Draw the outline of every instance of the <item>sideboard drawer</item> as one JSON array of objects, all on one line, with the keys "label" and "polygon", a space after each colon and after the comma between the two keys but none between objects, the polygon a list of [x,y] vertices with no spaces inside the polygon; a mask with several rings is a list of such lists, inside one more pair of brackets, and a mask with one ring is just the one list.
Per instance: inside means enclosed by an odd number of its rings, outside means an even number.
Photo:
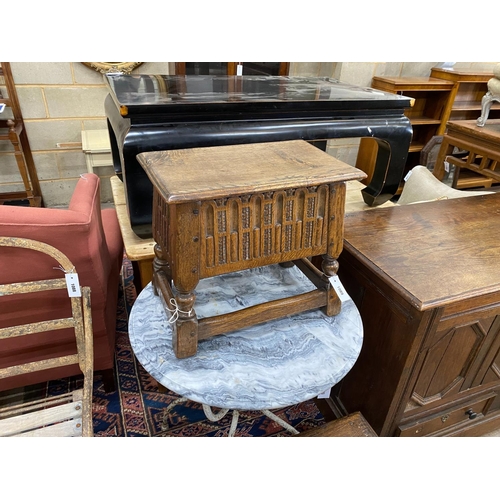
[{"label": "sideboard drawer", "polygon": [[413,437],[439,435],[448,429],[455,426],[467,423],[470,419],[478,420],[483,418],[495,396],[495,394],[488,393],[481,400],[464,404],[457,408],[452,408],[437,415],[432,415],[428,417],[402,425],[398,427],[400,437]]}]

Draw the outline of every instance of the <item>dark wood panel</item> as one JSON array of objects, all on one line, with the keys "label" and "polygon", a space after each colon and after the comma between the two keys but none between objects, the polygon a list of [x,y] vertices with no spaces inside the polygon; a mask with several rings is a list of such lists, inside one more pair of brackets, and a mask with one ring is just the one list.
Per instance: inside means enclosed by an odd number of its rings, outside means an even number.
[{"label": "dark wood panel", "polygon": [[339,259],[339,275],[359,310],[364,324],[364,342],[358,361],[332,393],[329,408],[342,413],[360,411],[380,436],[414,436],[477,435],[500,428],[500,277],[489,258],[498,259],[500,250],[500,241],[496,236],[500,210],[500,196],[495,194],[457,200],[447,200],[346,215],[345,225],[345,247]]}]

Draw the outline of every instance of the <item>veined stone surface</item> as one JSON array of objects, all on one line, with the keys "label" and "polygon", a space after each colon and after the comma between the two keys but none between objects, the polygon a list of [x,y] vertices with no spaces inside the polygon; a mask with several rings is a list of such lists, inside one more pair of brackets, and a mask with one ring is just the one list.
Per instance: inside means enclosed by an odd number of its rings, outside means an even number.
[{"label": "veined stone surface", "polygon": [[[130,341],[136,357],[143,366],[159,383],[180,395],[200,403],[219,408],[246,410],[275,409],[305,401],[323,393],[343,378],[356,362],[362,345],[363,329],[359,312],[351,299],[344,301],[339,315],[328,318],[320,309],[289,316],[200,341],[197,354],[187,359],[177,359],[172,348],[172,329],[161,298],[154,295],[151,283],[139,295],[133,307],[129,322]],[[265,302],[314,290],[313,286],[297,267],[287,268],[273,265],[201,280],[197,287],[195,308],[198,318],[218,315]]]}]

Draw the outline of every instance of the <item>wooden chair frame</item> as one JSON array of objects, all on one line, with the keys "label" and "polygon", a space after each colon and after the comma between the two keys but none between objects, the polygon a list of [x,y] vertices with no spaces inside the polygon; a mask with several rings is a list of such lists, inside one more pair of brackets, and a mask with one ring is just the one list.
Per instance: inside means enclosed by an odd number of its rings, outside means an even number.
[{"label": "wooden chair frame", "polygon": [[[70,297],[72,313],[71,317],[14,326],[0,329],[0,348],[3,339],[49,331],[55,331],[73,327],[76,339],[76,353],[0,369],[0,378],[4,378],[67,365],[78,364],[84,376],[83,388],[61,396],[52,397],[17,405],[0,408],[0,437],[9,436],[93,436],[92,413],[93,355],[93,337],[90,302],[90,287],[81,287],[81,297]],[[0,237],[0,247],[12,247],[30,249],[44,253],[54,258],[65,272],[76,272],[72,263],[64,254],[50,245],[29,239],[6,237]],[[54,290],[67,288],[66,278],[62,278],[0,285],[0,301],[2,296]]]}]

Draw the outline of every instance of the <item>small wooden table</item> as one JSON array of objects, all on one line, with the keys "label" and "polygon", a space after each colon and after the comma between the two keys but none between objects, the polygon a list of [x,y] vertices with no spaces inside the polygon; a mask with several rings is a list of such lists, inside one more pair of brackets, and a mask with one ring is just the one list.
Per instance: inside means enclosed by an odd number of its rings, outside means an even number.
[{"label": "small wooden table", "polygon": [[[445,172],[445,161],[455,166],[455,170],[452,187],[457,188],[484,186],[489,188],[494,182],[500,182],[500,120],[488,120],[484,127],[478,127],[476,120],[450,121],[447,126],[433,172],[439,180],[443,179]],[[466,179],[459,179],[460,168],[479,174],[480,178]],[[452,156],[455,147],[468,152],[465,157]]]},{"label": "small wooden table", "polygon": [[[183,358],[195,355],[199,340],[230,332],[240,328],[282,317],[288,314],[324,307],[327,315],[339,314],[341,303],[334,286],[338,266],[337,259],[342,250],[346,181],[365,178],[364,173],[332,157],[304,141],[281,141],[283,142],[248,144],[142,153],[137,158],[153,184],[153,237],[156,242],[153,269],[154,292],[161,294],[174,323],[173,348],[177,357]],[[200,279],[252,268],[291,261],[295,262],[319,289],[312,292],[255,306],[219,316],[198,320],[194,308],[196,287]],[[309,263],[308,257],[323,255],[322,273]]]}]

